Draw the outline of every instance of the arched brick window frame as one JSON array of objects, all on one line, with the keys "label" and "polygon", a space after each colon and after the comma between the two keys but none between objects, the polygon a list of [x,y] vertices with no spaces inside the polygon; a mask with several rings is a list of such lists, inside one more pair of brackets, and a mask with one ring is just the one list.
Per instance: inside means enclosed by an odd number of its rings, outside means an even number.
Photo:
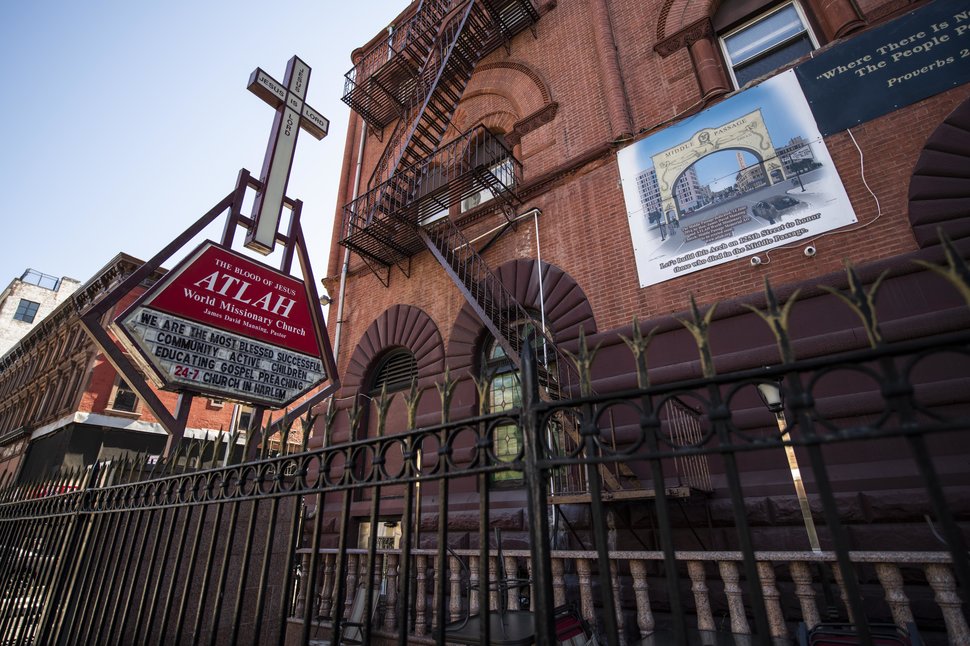
[{"label": "arched brick window frame", "polygon": [[[453,121],[457,126],[458,131],[464,131],[479,123],[484,124],[490,131],[502,133],[513,148],[514,155],[521,155],[520,145],[524,136],[551,122],[556,116],[558,105],[552,98],[548,85],[535,70],[521,62],[513,61],[496,61],[483,63],[477,66],[464,93]],[[449,135],[458,135],[457,130]]]},{"label": "arched brick window frame", "polygon": [[356,391],[370,386],[366,381],[379,359],[389,350],[400,347],[408,349],[415,357],[418,379],[434,378],[444,369],[444,345],[437,327],[432,319],[421,309],[410,305],[398,304],[387,309],[364,332],[352,355],[342,383],[345,391]]},{"label": "arched brick window frame", "polygon": [[970,237],[970,144],[970,99],[958,106],[928,138],[921,154],[915,165],[909,188],[909,218],[915,238],[920,248],[939,244],[938,228],[942,228],[951,239]]},{"label": "arched brick window frame", "polygon": [[[546,326],[556,344],[569,347],[578,339],[581,328],[587,336],[596,333],[596,325],[592,308],[583,290],[574,279],[557,266],[532,259],[520,259],[505,263],[494,270],[500,281],[512,294],[520,305],[529,310],[540,311],[539,284],[539,269],[542,273]],[[448,343],[448,366],[453,375],[477,369],[476,362],[487,329],[467,302],[458,313]]]}]

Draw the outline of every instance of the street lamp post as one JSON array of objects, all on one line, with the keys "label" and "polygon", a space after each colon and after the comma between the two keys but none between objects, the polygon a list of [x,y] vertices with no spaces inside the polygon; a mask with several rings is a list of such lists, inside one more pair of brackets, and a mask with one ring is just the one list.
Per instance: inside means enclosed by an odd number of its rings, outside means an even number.
[{"label": "street lamp post", "polygon": [[774,413],[781,438],[785,443],[784,447],[788,461],[789,467],[811,549],[815,552],[820,552],[821,548],[808,499],[800,472],[794,447],[789,444],[790,439],[786,417],[784,411],[784,400],[780,382],[762,382],[757,385],[757,390],[763,402],[770,412]]}]

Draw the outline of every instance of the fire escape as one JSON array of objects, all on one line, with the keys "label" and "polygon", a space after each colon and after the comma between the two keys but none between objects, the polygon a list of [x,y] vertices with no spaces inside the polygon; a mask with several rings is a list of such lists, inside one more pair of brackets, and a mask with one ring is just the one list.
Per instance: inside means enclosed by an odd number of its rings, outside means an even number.
[{"label": "fire escape", "polygon": [[[540,380],[546,397],[553,399],[578,394],[578,378],[570,360],[557,350],[540,325],[497,278],[449,215],[449,211],[467,199],[483,196],[510,214],[520,201],[514,190],[521,166],[506,146],[481,125],[441,144],[478,60],[539,20],[531,0],[421,0],[413,17],[359,61],[347,75],[344,99],[387,144],[364,191],[344,207],[341,244],[355,252],[387,287],[391,268],[396,266],[409,277],[411,257],[428,249],[443,267],[494,338],[518,367],[523,325],[530,325],[537,335],[540,359]],[[653,495],[642,489],[639,480],[627,467],[607,468],[600,468],[605,498],[632,498]],[[552,498],[567,496],[566,502],[579,502],[588,490],[583,475],[577,470],[573,476],[558,478]],[[581,442],[577,427],[569,419],[561,419],[557,448],[566,452]]]}]

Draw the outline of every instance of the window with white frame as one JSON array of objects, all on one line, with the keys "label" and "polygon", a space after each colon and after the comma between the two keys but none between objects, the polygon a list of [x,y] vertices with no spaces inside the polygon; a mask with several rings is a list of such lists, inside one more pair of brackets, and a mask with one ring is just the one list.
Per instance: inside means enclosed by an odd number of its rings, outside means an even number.
[{"label": "window with white frame", "polygon": [[719,39],[731,75],[736,87],[740,88],[750,81],[766,74],[808,53],[818,47],[818,43],[800,5],[796,2],[786,2],[764,12],[736,28],[721,35]]},{"label": "window with white frame", "polygon": [[139,399],[135,390],[123,379],[117,375],[113,388],[108,408],[113,411],[133,413],[137,413],[139,408]]},{"label": "window with white frame", "polygon": [[241,404],[236,406],[235,415],[235,423],[233,426],[233,431],[247,432],[252,422],[252,417],[254,413],[254,408],[251,406]]}]

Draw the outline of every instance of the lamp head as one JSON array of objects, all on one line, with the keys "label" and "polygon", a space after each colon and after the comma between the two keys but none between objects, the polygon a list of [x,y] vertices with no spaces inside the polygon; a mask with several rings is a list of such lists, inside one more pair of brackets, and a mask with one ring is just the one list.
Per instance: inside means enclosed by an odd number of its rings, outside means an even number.
[{"label": "lamp head", "polygon": [[777,413],[784,411],[784,392],[781,386],[781,380],[777,381],[767,381],[758,383],[757,386],[758,393],[764,404],[770,412]]}]

